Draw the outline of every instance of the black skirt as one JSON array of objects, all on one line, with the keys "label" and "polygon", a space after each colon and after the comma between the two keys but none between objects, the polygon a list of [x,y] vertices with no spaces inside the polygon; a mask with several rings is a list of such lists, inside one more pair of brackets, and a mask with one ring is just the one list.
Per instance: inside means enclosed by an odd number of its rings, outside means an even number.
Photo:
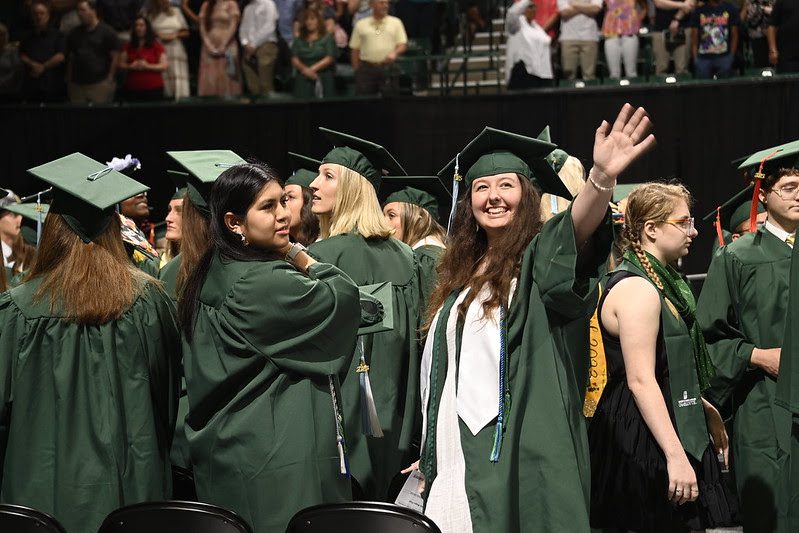
[{"label": "black skirt", "polygon": [[689,530],[699,530],[736,524],[738,506],[735,494],[728,485],[712,447],[708,446],[699,462],[688,454],[689,461],[696,473],[699,490],[698,500],[680,505],[671,503],[667,498],[669,481],[665,456],[643,419],[631,393],[624,381],[607,384],[589,429],[592,472],[591,525],[596,528],[618,528],[624,531],[670,533]]}]

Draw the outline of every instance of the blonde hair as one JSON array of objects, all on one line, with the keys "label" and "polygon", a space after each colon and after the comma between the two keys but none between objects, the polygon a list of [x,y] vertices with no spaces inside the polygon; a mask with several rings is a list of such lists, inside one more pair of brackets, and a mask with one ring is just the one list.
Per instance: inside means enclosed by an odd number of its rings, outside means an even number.
[{"label": "blonde hair", "polygon": [[319,214],[320,228],[320,238],[324,239],[338,235],[349,233],[357,233],[367,239],[374,238],[387,239],[395,232],[386,222],[378,201],[375,190],[371,183],[360,174],[341,165],[337,165],[339,169],[339,176],[334,207],[331,213]]},{"label": "blonde hair", "polygon": [[[558,175],[561,179],[571,194],[575,196],[580,192],[585,184],[585,170],[580,160],[572,156],[568,156],[561,169]],[[546,193],[541,195],[541,210],[542,220],[546,221],[552,218],[556,213],[552,213],[551,203],[552,195]],[[561,212],[567,209],[571,202],[557,196],[557,213]]]},{"label": "blonde hair", "polygon": [[427,210],[417,205],[404,202],[400,202],[401,216],[401,220],[403,232],[403,237],[402,241],[411,246],[428,237],[433,237],[444,243],[446,239],[446,232],[442,226],[433,218]]},{"label": "blonde hair", "polygon": [[653,268],[642,247],[641,236],[645,223],[649,221],[664,222],[674,210],[681,199],[690,207],[693,200],[691,194],[683,185],[676,183],[669,183],[649,182],[636,187],[627,198],[623,236],[623,250],[633,250],[643,266],[648,276],[659,289],[663,290],[663,284]]}]

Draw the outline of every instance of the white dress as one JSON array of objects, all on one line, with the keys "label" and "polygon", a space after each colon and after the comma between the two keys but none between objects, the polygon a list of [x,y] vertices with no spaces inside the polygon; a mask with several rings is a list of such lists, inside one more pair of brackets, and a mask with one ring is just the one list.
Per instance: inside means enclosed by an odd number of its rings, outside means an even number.
[{"label": "white dress", "polygon": [[[164,43],[169,68],[164,72],[165,92],[166,97],[177,99],[190,97],[189,74],[188,61],[186,51],[180,38]],[[161,12],[150,20],[156,34],[169,33],[176,33],[183,30],[188,30],[188,26],[184,16],[179,8],[172,7],[172,14]]]}]

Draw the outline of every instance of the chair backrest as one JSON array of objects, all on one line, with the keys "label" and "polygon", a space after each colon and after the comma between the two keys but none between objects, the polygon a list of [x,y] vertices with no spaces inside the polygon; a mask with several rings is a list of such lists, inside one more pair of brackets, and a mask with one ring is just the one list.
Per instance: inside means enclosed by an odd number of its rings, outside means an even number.
[{"label": "chair backrest", "polygon": [[64,528],[56,519],[45,513],[26,507],[8,504],[0,504],[0,532],[29,533],[66,533]]},{"label": "chair backrest", "polygon": [[252,533],[250,526],[234,512],[209,504],[184,501],[163,501],[142,503],[124,507],[110,513],[103,522],[98,533],[168,533],[181,532],[204,533]]},{"label": "chair backrest", "polygon": [[289,523],[286,533],[336,533],[340,532],[353,533],[442,533],[435,523],[427,517],[407,508],[392,504],[375,502],[348,502],[350,503],[321,505],[308,508],[297,513]]}]

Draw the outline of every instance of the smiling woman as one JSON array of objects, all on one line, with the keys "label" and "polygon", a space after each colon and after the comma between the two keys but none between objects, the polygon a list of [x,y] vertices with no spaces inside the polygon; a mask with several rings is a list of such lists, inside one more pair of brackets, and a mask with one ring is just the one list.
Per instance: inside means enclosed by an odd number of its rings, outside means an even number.
[{"label": "smiling woman", "polygon": [[597,128],[589,183],[568,209],[542,226],[539,215],[540,199],[532,181],[548,193],[569,197],[567,190],[545,158],[556,146],[539,140],[488,128],[466,146],[440,174],[453,177],[454,191],[464,193],[456,204],[450,241],[440,263],[439,283],[432,296],[421,373],[423,432],[420,467],[425,479],[426,514],[434,519],[444,533],[511,531],[588,531],[589,523],[587,438],[581,410],[584,386],[579,374],[589,356],[588,340],[565,334],[568,323],[589,317],[596,299],[596,281],[613,239],[607,206],[617,175],[655,143],[645,111],[625,105],[611,129],[605,121]]}]

